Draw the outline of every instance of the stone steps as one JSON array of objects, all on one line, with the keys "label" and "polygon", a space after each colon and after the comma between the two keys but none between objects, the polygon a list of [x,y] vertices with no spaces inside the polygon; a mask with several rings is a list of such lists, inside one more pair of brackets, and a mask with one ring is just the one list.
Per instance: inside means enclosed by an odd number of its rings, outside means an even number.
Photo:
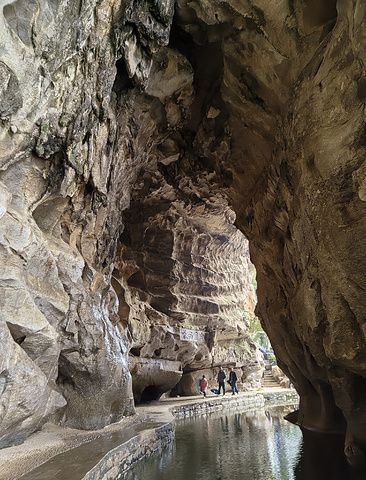
[{"label": "stone steps", "polygon": [[280,387],[280,385],[269,370],[265,370],[264,376],[261,381],[262,388],[276,388]]},{"label": "stone steps", "polygon": [[280,386],[280,384],[278,382],[274,381],[266,381],[261,383],[262,388],[279,388]]}]

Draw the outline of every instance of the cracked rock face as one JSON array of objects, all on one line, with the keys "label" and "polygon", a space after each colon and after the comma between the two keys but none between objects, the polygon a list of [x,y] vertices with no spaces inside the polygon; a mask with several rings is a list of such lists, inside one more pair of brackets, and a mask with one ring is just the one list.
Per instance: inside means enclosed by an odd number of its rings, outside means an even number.
[{"label": "cracked rock face", "polygon": [[80,428],[99,427],[133,412],[133,402],[157,396],[174,388],[189,394],[203,370],[212,381],[218,364],[249,368],[243,376],[254,378],[260,366],[243,311],[252,313],[255,304],[245,234],[257,274],[258,314],[274,348],[281,369],[291,378],[301,397],[298,422],[314,431],[346,433],[346,452],[351,464],[366,452],[365,271],[364,239],[365,225],[365,7],[361,0],[293,1],[236,0],[122,1],[52,2],[3,1],[0,16],[0,155],[1,355],[0,359],[1,445],[12,444],[40,426],[47,417]]},{"label": "cracked rock face", "polygon": [[[173,2],[144,2],[136,10],[133,3],[119,2],[54,4],[18,1],[4,5],[0,18],[5,48],[1,49],[1,138],[0,171],[1,323],[1,446],[19,442],[49,419],[77,428],[99,428],[133,412],[134,401],[157,397],[175,387],[187,370],[199,370],[218,361],[240,366],[249,359],[259,363],[255,346],[247,333],[248,324],[242,309],[252,313],[255,301],[249,274],[248,242],[233,225],[235,215],[223,197],[209,192],[209,181],[203,178],[207,209],[199,188],[182,175],[179,193],[159,169],[175,169],[183,148],[165,132],[178,132],[188,119],[194,96],[194,70],[186,57],[168,46],[173,13]],[[228,358],[223,343],[226,337],[236,346],[235,355]],[[138,211],[139,223],[133,218]]]}]

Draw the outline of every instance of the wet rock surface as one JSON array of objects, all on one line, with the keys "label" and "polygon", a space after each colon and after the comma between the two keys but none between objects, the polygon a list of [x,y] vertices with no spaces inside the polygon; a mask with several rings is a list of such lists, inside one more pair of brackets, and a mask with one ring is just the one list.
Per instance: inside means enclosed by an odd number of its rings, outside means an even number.
[{"label": "wet rock surface", "polygon": [[213,378],[218,364],[260,368],[260,360],[248,333],[247,311],[251,314],[255,304],[246,236],[258,277],[258,315],[271,340],[281,369],[290,377],[300,395],[299,421],[304,427],[321,432],[347,431],[346,454],[366,450],[365,406],[366,382],[364,302],[365,158],[365,8],[361,0],[316,2],[211,1],[145,2],[114,1],[24,2],[3,2],[0,18],[0,251],[1,337],[0,378],[2,447],[22,440],[49,418],[77,428],[98,428],[131,413],[147,387],[153,397],[173,388],[179,380],[208,370]]}]

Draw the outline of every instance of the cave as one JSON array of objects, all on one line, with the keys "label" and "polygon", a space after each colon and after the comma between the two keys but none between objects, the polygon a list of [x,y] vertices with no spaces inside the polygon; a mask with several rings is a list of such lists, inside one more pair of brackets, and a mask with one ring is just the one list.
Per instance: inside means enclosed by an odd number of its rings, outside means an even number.
[{"label": "cave", "polygon": [[159,399],[163,393],[163,391],[159,388],[158,387],[153,385],[148,385],[143,391],[141,395],[140,403],[147,403],[152,401],[159,400]]},{"label": "cave", "polygon": [[[341,436],[347,461],[359,464],[366,454],[365,223],[366,180],[365,87],[366,6],[361,2],[300,0],[279,2],[219,0],[135,2],[129,0],[91,1],[79,8],[70,0],[58,8],[40,0],[36,10],[24,0],[6,1],[0,16],[0,250],[1,342],[0,375],[3,380],[0,447],[24,440],[49,419],[72,428],[95,429],[134,413],[136,398],[155,399],[179,386],[180,394],[195,394],[198,374],[214,378],[218,364],[231,365],[246,374],[247,389],[258,389],[262,360],[249,331],[256,317],[272,343],[278,365],[300,394],[300,408],[294,421],[308,431]],[[27,419],[18,411],[17,404],[23,404]],[[153,386],[159,377],[160,390]]]}]

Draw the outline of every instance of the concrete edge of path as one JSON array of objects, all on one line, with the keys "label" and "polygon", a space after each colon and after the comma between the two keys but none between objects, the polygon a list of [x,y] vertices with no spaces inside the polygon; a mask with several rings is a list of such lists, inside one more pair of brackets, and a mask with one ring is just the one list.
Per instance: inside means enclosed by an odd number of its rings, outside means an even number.
[{"label": "concrete edge of path", "polygon": [[273,388],[266,391],[247,393],[233,396],[229,394],[222,396],[215,395],[205,398],[189,397],[174,398],[156,402],[148,407],[141,407],[146,409],[146,416],[151,421],[165,420],[169,423],[164,423],[153,431],[144,431],[143,438],[135,438],[107,453],[95,467],[82,478],[82,480],[114,480],[126,472],[131,465],[169,443],[174,437],[174,427],[172,428],[175,419],[197,416],[228,409],[233,410],[247,410],[282,404],[297,403],[299,398],[297,394],[293,389]]},{"label": "concrete edge of path", "polygon": [[[246,392],[233,396],[229,392],[225,397],[213,395],[205,399],[196,396],[192,397],[165,398],[147,405],[138,406],[134,417],[126,417],[119,422],[97,431],[83,431],[47,424],[38,432],[32,435],[21,445],[0,450],[0,480],[33,480],[52,479],[57,480],[57,476],[63,480],[100,480],[115,479],[130,467],[136,461],[172,441],[174,437],[175,419],[190,417],[226,409],[249,409],[272,405],[298,403],[297,393],[294,389],[270,388],[255,392]],[[67,478],[63,465],[70,467],[77,458],[84,469],[70,468]]]}]

